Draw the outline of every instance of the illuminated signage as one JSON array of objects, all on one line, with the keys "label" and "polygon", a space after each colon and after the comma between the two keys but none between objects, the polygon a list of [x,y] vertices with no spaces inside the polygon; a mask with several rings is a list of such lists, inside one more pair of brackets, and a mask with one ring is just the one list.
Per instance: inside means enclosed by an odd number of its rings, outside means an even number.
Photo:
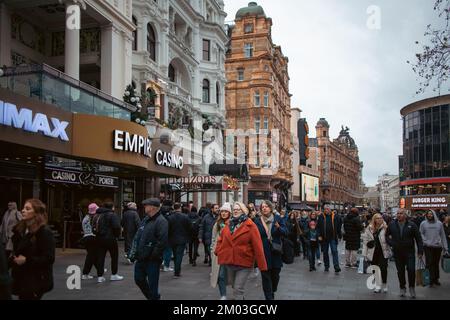
[{"label": "illuminated signage", "polygon": [[42,113],[35,113],[34,115],[32,110],[27,108],[22,108],[18,109],[15,104],[4,102],[0,100],[0,124],[33,133],[37,133],[39,132],[51,138],[58,138],[64,141],[70,141],[66,131],[69,124],[69,122],[60,120],[53,117],[48,118],[48,116]]},{"label": "illuminated signage", "polygon": [[177,155],[172,153],[161,151],[163,150],[157,150],[155,156],[155,160],[157,165],[171,168],[175,168],[181,170],[183,169],[184,163],[183,157]]},{"label": "illuminated signage", "polygon": [[116,150],[134,153],[140,154],[147,157],[151,157],[151,141],[148,137],[144,137],[136,134],[130,134],[129,132],[118,130],[114,130],[114,137],[113,148]]}]

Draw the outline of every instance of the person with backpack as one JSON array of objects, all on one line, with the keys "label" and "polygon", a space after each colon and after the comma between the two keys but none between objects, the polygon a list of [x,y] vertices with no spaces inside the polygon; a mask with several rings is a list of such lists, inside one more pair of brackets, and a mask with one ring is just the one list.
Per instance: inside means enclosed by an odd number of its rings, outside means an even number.
[{"label": "person with backpack", "polygon": [[106,253],[109,252],[111,259],[111,274],[110,281],[118,281],[123,280],[123,276],[118,275],[118,246],[117,239],[120,235],[121,231],[120,220],[114,211],[114,204],[111,202],[105,202],[102,207],[98,208],[93,219],[93,228],[98,244],[98,266],[97,273],[98,277],[97,282],[100,283],[107,281],[103,275]]},{"label": "person with backpack", "polygon": [[284,217],[274,214],[274,206],[269,200],[263,200],[261,204],[261,217],[255,223],[258,228],[262,241],[265,259],[267,266],[267,270],[261,272],[263,289],[266,300],[274,300],[280,278],[280,273],[283,266],[282,258],[283,252],[283,241],[282,237],[288,237],[288,231],[285,223],[286,219]]},{"label": "person with backpack", "polygon": [[124,211],[122,216],[121,225],[123,229],[123,234],[125,242],[124,244],[125,256],[129,264],[131,262],[128,256],[131,245],[134,237],[141,222],[139,215],[137,211],[137,206],[135,202],[131,202],[127,204],[127,210]]},{"label": "person with backpack", "polygon": [[146,216],[143,220],[139,228],[133,241],[132,247],[130,251],[130,259],[133,263],[135,260],[134,279],[136,284],[148,300],[160,300],[159,286],[160,266],[162,261],[164,249],[168,246],[168,237],[169,227],[167,219],[162,216],[160,209],[160,199],[147,199],[142,202]]},{"label": "person with backpack", "polygon": [[93,219],[99,206],[95,203],[91,203],[88,207],[88,214],[83,218],[82,222],[83,236],[82,241],[85,247],[87,252],[84,264],[82,276],[82,280],[94,279],[90,274],[91,269],[95,264],[97,271],[98,261],[97,248],[97,244],[96,237],[93,231],[92,225]]},{"label": "person with backpack", "polygon": [[198,256],[199,236],[199,229],[201,221],[201,217],[199,216],[197,212],[197,208],[194,206],[192,206],[191,210],[188,215],[191,225],[191,236],[190,238],[188,251],[189,253],[189,262],[192,266],[196,266],[196,261]]},{"label": "person with backpack", "polygon": [[[212,211],[208,211],[203,217],[199,229],[199,242],[204,244],[205,254],[204,264],[211,266],[211,253],[210,249],[212,241],[212,230],[218,216],[219,212],[219,207],[216,203],[212,206]],[[208,208],[208,203],[207,206]]]},{"label": "person with backpack", "polygon": [[324,213],[318,217],[318,224],[319,240],[322,244],[323,258],[325,267],[324,271],[328,273],[330,265],[329,256],[329,249],[331,248],[332,255],[335,272],[337,275],[341,270],[339,264],[338,244],[338,240],[342,239],[341,228],[342,224],[339,215],[332,213],[329,205],[325,205]]},{"label": "person with backpack", "polygon": [[7,257],[8,257],[13,249],[12,237],[13,233],[13,229],[16,224],[21,221],[22,217],[21,213],[17,209],[17,202],[8,202],[8,209],[3,216],[2,221],[0,228],[0,240],[5,248]]},{"label": "person with backpack", "polygon": [[187,215],[183,214],[181,211],[181,203],[174,203],[174,210],[167,219],[169,227],[169,234],[168,239],[174,255],[174,278],[180,278],[182,260],[186,246],[190,238],[191,232],[191,222]]}]

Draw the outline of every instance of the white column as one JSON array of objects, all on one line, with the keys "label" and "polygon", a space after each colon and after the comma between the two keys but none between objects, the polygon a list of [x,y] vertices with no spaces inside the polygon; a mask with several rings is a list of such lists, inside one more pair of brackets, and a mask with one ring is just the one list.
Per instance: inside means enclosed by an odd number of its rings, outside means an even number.
[{"label": "white column", "polygon": [[[65,73],[70,76],[78,80],[79,80],[80,51],[80,30],[77,28],[69,28],[66,22],[65,37]],[[66,12],[66,21],[73,18],[72,12]],[[75,4],[69,4],[73,6]],[[78,7],[81,13],[79,6]]]},{"label": "white column", "polygon": [[6,65],[7,66],[11,66],[12,62],[11,61],[11,18],[10,13],[8,9],[5,4],[0,4],[0,44],[1,42],[0,49],[0,66]]}]

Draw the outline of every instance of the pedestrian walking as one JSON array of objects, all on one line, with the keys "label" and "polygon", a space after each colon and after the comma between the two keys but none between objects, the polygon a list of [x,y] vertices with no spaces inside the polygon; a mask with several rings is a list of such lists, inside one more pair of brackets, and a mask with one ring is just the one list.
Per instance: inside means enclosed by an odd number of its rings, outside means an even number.
[{"label": "pedestrian walking", "polygon": [[266,300],[274,300],[280,278],[280,273],[283,266],[282,259],[282,238],[289,236],[284,217],[275,215],[273,204],[267,200],[263,200],[261,204],[261,217],[256,222],[262,241],[267,268],[267,270],[261,270],[262,282],[263,289]]},{"label": "pedestrian walking", "polygon": [[[166,272],[170,272],[174,271],[174,269],[170,267],[170,262],[172,258],[173,254],[172,249],[169,244],[167,242],[167,246],[164,250],[163,255],[163,271]],[[160,213],[164,218],[168,219],[173,210],[173,202],[169,199],[165,199],[167,200],[164,200],[160,209]]]},{"label": "pedestrian walking", "polygon": [[189,241],[191,236],[192,229],[190,220],[188,216],[182,213],[181,207],[181,203],[174,203],[174,210],[167,219],[169,228],[168,235],[168,241],[174,255],[174,278],[179,278],[181,275],[181,267],[185,249],[186,245]]},{"label": "pedestrian walking", "polygon": [[288,238],[294,245],[294,255],[298,257],[299,255],[300,257],[300,243],[299,238],[302,237],[303,233],[297,221],[295,211],[289,213],[288,217],[287,226],[288,234]]},{"label": "pedestrian walking", "polygon": [[127,208],[123,213],[121,221],[121,225],[123,229],[124,243],[125,257],[130,264],[131,262],[128,256],[132,243],[134,237],[141,222],[139,215],[137,211],[137,204],[133,202],[127,203]]},{"label": "pedestrian walking", "polygon": [[[212,269],[210,282],[212,287],[215,288],[218,284],[221,300],[227,300],[226,291],[227,280],[226,273],[226,266],[222,265],[219,265],[217,256],[214,254],[212,254]],[[215,253],[218,238],[221,234],[226,225],[228,225],[231,214],[231,203],[224,203],[219,212],[219,216],[213,228],[212,240],[211,251]]]},{"label": "pedestrian walking", "polygon": [[267,270],[267,265],[262,244],[260,233],[257,226],[248,217],[248,210],[243,203],[237,202],[233,204],[233,213],[228,225],[223,230],[221,235],[218,239],[215,252],[218,258],[219,265],[225,265],[227,274],[227,282],[233,286],[233,296],[234,300],[243,300],[245,295],[245,286],[249,276],[252,272],[254,261],[256,261],[259,268],[262,272]]},{"label": "pedestrian walking", "polygon": [[212,230],[215,223],[217,219],[219,212],[219,207],[217,204],[211,205],[212,211],[207,211],[202,218],[202,220],[199,229],[199,243],[203,243],[205,252],[204,264],[211,266],[211,249],[210,249],[212,241]]},{"label": "pedestrian walking", "polygon": [[98,250],[97,265],[98,265],[97,272],[98,277],[97,282],[100,283],[107,281],[104,276],[104,269],[106,254],[108,252],[111,259],[111,274],[110,281],[118,281],[123,280],[123,276],[118,275],[118,254],[119,256],[117,239],[120,235],[121,232],[120,219],[114,211],[114,204],[111,202],[105,202],[102,206],[96,210],[96,214],[93,219],[93,226],[98,246]]},{"label": "pedestrian walking", "polygon": [[309,256],[308,255],[309,260],[309,264],[310,266],[309,271],[316,271],[315,265],[315,261],[316,253],[319,247],[319,234],[316,228],[316,222],[314,221],[310,221],[309,224],[308,229],[305,234],[305,242],[307,246],[307,249]]},{"label": "pedestrian walking", "polygon": [[[312,221],[316,223],[316,230],[318,226],[318,215],[320,215],[320,212],[318,211],[314,211],[310,213],[308,220],[308,226],[311,221]],[[320,241],[319,242],[319,246],[317,247],[316,254],[317,264],[321,266],[322,262],[320,259],[321,250]],[[309,258],[309,255],[306,257]]]},{"label": "pedestrian walking", "polygon": [[363,226],[359,217],[359,212],[357,208],[352,208],[345,218],[343,223],[344,229],[344,234],[343,238],[345,241],[346,264],[345,266],[349,268],[351,267],[356,268],[357,266],[357,253],[360,248],[361,240],[361,233],[363,230]]},{"label": "pedestrian walking", "polygon": [[422,238],[426,262],[426,266],[430,273],[430,288],[435,285],[439,286],[441,285],[439,281],[440,275],[439,268],[442,251],[446,254],[448,253],[448,246],[447,237],[442,222],[438,218],[434,210],[429,210],[426,214],[426,219],[421,224],[419,230]]},{"label": "pedestrian walking", "polygon": [[423,253],[423,245],[419,230],[415,224],[407,219],[406,213],[406,209],[399,209],[397,213],[397,217],[389,224],[386,235],[386,240],[393,250],[400,287],[400,296],[405,298],[406,292],[405,268],[407,270],[409,290],[411,298],[416,298],[415,287],[415,246],[417,246],[419,260],[422,259]]},{"label": "pedestrian walking", "polygon": [[9,202],[7,211],[4,214],[1,222],[0,231],[0,241],[3,245],[6,251],[6,255],[8,258],[13,248],[12,237],[13,233],[13,229],[16,224],[22,219],[22,214],[18,211],[16,202]]},{"label": "pedestrian walking", "polygon": [[307,259],[309,256],[308,252],[308,248],[305,236],[307,231],[309,227],[308,226],[310,218],[309,217],[307,212],[306,211],[302,211],[300,216],[298,219],[298,224],[301,230],[303,235],[299,236],[299,238],[303,255],[303,259]]},{"label": "pedestrian walking", "polygon": [[160,211],[160,201],[157,199],[147,199],[142,202],[146,216],[143,220],[135,236],[130,253],[130,260],[136,261],[135,266],[134,278],[137,285],[148,300],[160,300],[161,296],[159,292],[159,286],[160,266],[162,261],[164,249],[168,246],[168,235],[169,229],[167,219],[163,217]]},{"label": "pedestrian walking", "polygon": [[388,260],[391,255],[391,251],[386,239],[386,232],[388,227],[381,214],[376,213],[372,218],[372,221],[365,230],[362,237],[363,239],[363,248],[362,253],[363,257],[373,265],[377,266],[380,268],[382,280],[382,288],[378,286],[375,287],[374,292],[378,293],[382,291],[386,294],[388,290],[387,283],[387,278]]},{"label": "pedestrian walking", "polygon": [[328,273],[330,265],[329,256],[329,249],[331,249],[332,254],[335,273],[339,273],[341,270],[339,265],[338,244],[338,240],[342,239],[341,230],[341,225],[342,225],[340,217],[336,214],[331,212],[329,205],[325,205],[325,209],[323,214],[318,217],[318,224],[319,240],[321,241],[323,256],[324,263],[325,267],[324,271]]},{"label": "pedestrian walking", "polygon": [[191,236],[190,238],[188,251],[189,253],[189,262],[192,266],[196,266],[196,261],[198,256],[199,256],[198,252],[199,242],[199,229],[201,221],[201,219],[197,212],[197,208],[194,206],[192,206],[191,211],[188,215],[191,225]]},{"label": "pedestrian walking", "polygon": [[82,281],[95,278],[89,274],[93,266],[95,266],[98,272],[98,246],[95,235],[92,229],[92,224],[93,218],[96,212],[99,207],[96,203],[91,203],[88,207],[88,214],[86,214],[82,221],[83,236],[82,241],[85,247],[87,252],[83,268]]},{"label": "pedestrian walking", "polygon": [[12,289],[13,294],[18,296],[20,300],[40,300],[44,294],[53,289],[53,266],[55,259],[55,240],[52,232],[47,225],[47,216],[46,207],[44,203],[38,199],[30,199],[26,201],[22,210],[22,220],[14,226],[12,239],[13,245],[13,250],[10,263],[12,267],[13,288]]}]

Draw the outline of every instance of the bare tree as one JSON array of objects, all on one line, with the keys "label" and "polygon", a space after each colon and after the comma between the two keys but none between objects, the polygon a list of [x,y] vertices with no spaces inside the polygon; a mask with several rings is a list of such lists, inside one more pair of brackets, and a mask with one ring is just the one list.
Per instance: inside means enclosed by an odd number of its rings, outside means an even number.
[{"label": "bare tree", "polygon": [[[422,45],[422,53],[416,53],[416,62],[406,61],[411,65],[413,70],[421,79],[419,83],[419,88],[416,92],[416,94],[424,93],[428,87],[432,87],[433,91],[438,91],[439,95],[444,90],[450,91],[447,87],[445,90],[444,85],[449,78],[450,68],[450,46],[448,42],[450,38],[450,0],[436,0],[433,9],[439,13],[439,18],[443,19],[443,24],[440,28],[428,24],[427,29],[424,35],[427,39],[427,44]],[[418,40],[415,44],[419,44]]]}]

